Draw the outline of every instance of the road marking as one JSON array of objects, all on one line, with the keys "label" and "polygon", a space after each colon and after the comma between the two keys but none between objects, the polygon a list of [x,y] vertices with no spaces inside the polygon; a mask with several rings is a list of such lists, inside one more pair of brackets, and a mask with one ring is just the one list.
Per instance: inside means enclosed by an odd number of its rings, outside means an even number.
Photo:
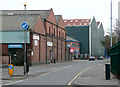
[{"label": "road marking", "polygon": [[12,82],[4,85],[9,85],[21,82],[24,80],[18,80],[20,81]]},{"label": "road marking", "polygon": [[72,65],[65,67],[62,68],[64,69],[72,67]]},{"label": "road marking", "polygon": [[39,76],[44,76],[48,74],[49,74],[49,72],[41,75]]},{"label": "road marking", "polygon": [[59,70],[54,70],[51,72],[57,72]]},{"label": "road marking", "polygon": [[73,81],[81,74],[86,71],[96,66],[91,66],[93,67],[90,67],[78,73],[68,84],[70,86]]}]

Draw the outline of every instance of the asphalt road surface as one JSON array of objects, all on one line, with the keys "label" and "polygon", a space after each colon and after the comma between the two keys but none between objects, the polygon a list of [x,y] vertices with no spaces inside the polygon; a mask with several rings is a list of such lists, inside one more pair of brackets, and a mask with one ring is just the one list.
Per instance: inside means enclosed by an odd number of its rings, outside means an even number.
[{"label": "asphalt road surface", "polygon": [[83,60],[73,60],[75,61],[66,62],[51,64],[45,65],[41,66],[43,65],[36,66],[36,68],[32,69],[32,71],[36,71],[37,73],[39,70],[38,69],[42,70],[41,71],[45,71],[46,73],[38,75],[34,77],[25,79],[19,80],[15,82],[15,81],[8,84],[9,83],[4,82],[3,85],[67,85],[71,82],[72,84],[72,81],[77,74],[89,68],[97,65],[98,64],[105,64],[105,63],[109,61],[107,60],[97,60],[93,61]]}]

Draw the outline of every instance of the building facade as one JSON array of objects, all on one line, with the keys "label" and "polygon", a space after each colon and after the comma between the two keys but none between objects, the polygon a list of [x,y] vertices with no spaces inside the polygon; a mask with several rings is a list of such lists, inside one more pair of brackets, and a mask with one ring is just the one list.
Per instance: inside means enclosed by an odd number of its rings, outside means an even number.
[{"label": "building facade", "polygon": [[[104,38],[104,31],[102,23],[101,23],[99,27],[98,26],[97,22],[96,21],[94,16],[93,19],[69,19],[71,20],[65,19],[64,21],[66,29],[66,34],[69,36],[74,38],[80,42],[81,44],[80,54],[85,54],[91,56],[100,56],[98,55],[104,56],[104,49],[103,44],[102,46],[101,40],[105,39]],[[103,48],[103,49],[101,49],[101,45]]]},{"label": "building facade", "polygon": [[68,36],[66,36],[66,46],[70,48],[69,49],[73,48],[74,52],[70,54],[73,54],[73,58],[75,59],[79,59],[80,53],[80,42]]},{"label": "building facade", "polygon": [[[54,14],[53,9],[49,9],[51,10],[26,10],[26,21],[29,25],[29,30],[25,31],[27,32],[26,36],[27,50],[27,62],[29,62],[32,66],[32,64],[47,63],[57,62],[64,61],[66,60],[65,56],[66,48],[65,49],[66,42],[65,44],[66,36],[66,31],[64,26],[64,22],[62,18],[62,16],[58,16],[59,20],[58,20]],[[1,41],[2,47],[2,56],[4,59],[4,56],[10,56],[12,60],[12,62],[18,65],[18,61],[21,61],[21,64],[23,64],[24,56],[24,42],[25,44],[24,31],[21,27],[21,23],[24,22],[24,10],[3,10],[2,13],[2,31],[0,31],[0,32],[2,35],[2,43]]]}]

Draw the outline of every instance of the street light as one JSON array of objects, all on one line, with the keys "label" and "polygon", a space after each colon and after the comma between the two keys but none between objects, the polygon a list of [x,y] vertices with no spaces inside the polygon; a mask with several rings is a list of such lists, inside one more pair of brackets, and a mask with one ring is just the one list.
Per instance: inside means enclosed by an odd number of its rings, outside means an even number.
[{"label": "street light", "polygon": [[[25,41],[24,46],[24,76],[26,73],[26,61],[27,63],[26,58],[26,30],[23,31],[25,31],[24,34],[24,41],[25,39],[24,43]],[[26,5],[28,4],[24,3],[24,20],[26,23]]]},{"label": "street light", "polygon": [[111,27],[110,25],[111,33],[111,48],[112,46],[112,0],[111,1],[111,19],[110,17],[111,21],[111,25],[110,23]]}]

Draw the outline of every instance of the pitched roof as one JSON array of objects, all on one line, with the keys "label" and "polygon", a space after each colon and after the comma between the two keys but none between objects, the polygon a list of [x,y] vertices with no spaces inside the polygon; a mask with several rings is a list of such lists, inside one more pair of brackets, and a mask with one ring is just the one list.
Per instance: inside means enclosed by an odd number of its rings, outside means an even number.
[{"label": "pitched roof", "polygon": [[[51,10],[26,10],[26,14],[29,15],[40,15],[44,18],[45,18],[49,15],[50,11]],[[24,15],[24,10],[2,10],[2,15]]]},{"label": "pitched roof", "polygon": [[55,15],[56,21],[57,25],[58,24],[61,17],[61,15]]},{"label": "pitched roof", "polygon": [[100,24],[100,22],[97,22],[97,26],[101,25]]},{"label": "pitched roof", "polygon": [[91,19],[65,19],[64,22],[65,26],[82,26],[89,25],[91,21]]},{"label": "pitched roof", "polygon": [[[2,10],[2,30],[22,30],[21,27],[21,23],[24,22],[24,10]],[[43,17],[41,18],[46,18],[49,14],[50,10],[26,10],[26,23],[27,21],[30,26],[30,28],[33,28],[39,16]]]},{"label": "pitched roof", "polygon": [[[24,22],[24,16],[22,15],[17,15],[9,16],[5,15],[7,16],[2,16],[2,30],[22,30],[21,25],[22,22]],[[31,16],[27,15],[26,18],[26,22],[30,25],[30,29],[34,27],[34,25],[36,22],[39,16],[33,15]]]},{"label": "pitched roof", "polygon": [[71,41],[80,43],[78,42],[80,41],[78,41],[75,39],[71,37],[67,36],[66,37],[66,41]]}]

